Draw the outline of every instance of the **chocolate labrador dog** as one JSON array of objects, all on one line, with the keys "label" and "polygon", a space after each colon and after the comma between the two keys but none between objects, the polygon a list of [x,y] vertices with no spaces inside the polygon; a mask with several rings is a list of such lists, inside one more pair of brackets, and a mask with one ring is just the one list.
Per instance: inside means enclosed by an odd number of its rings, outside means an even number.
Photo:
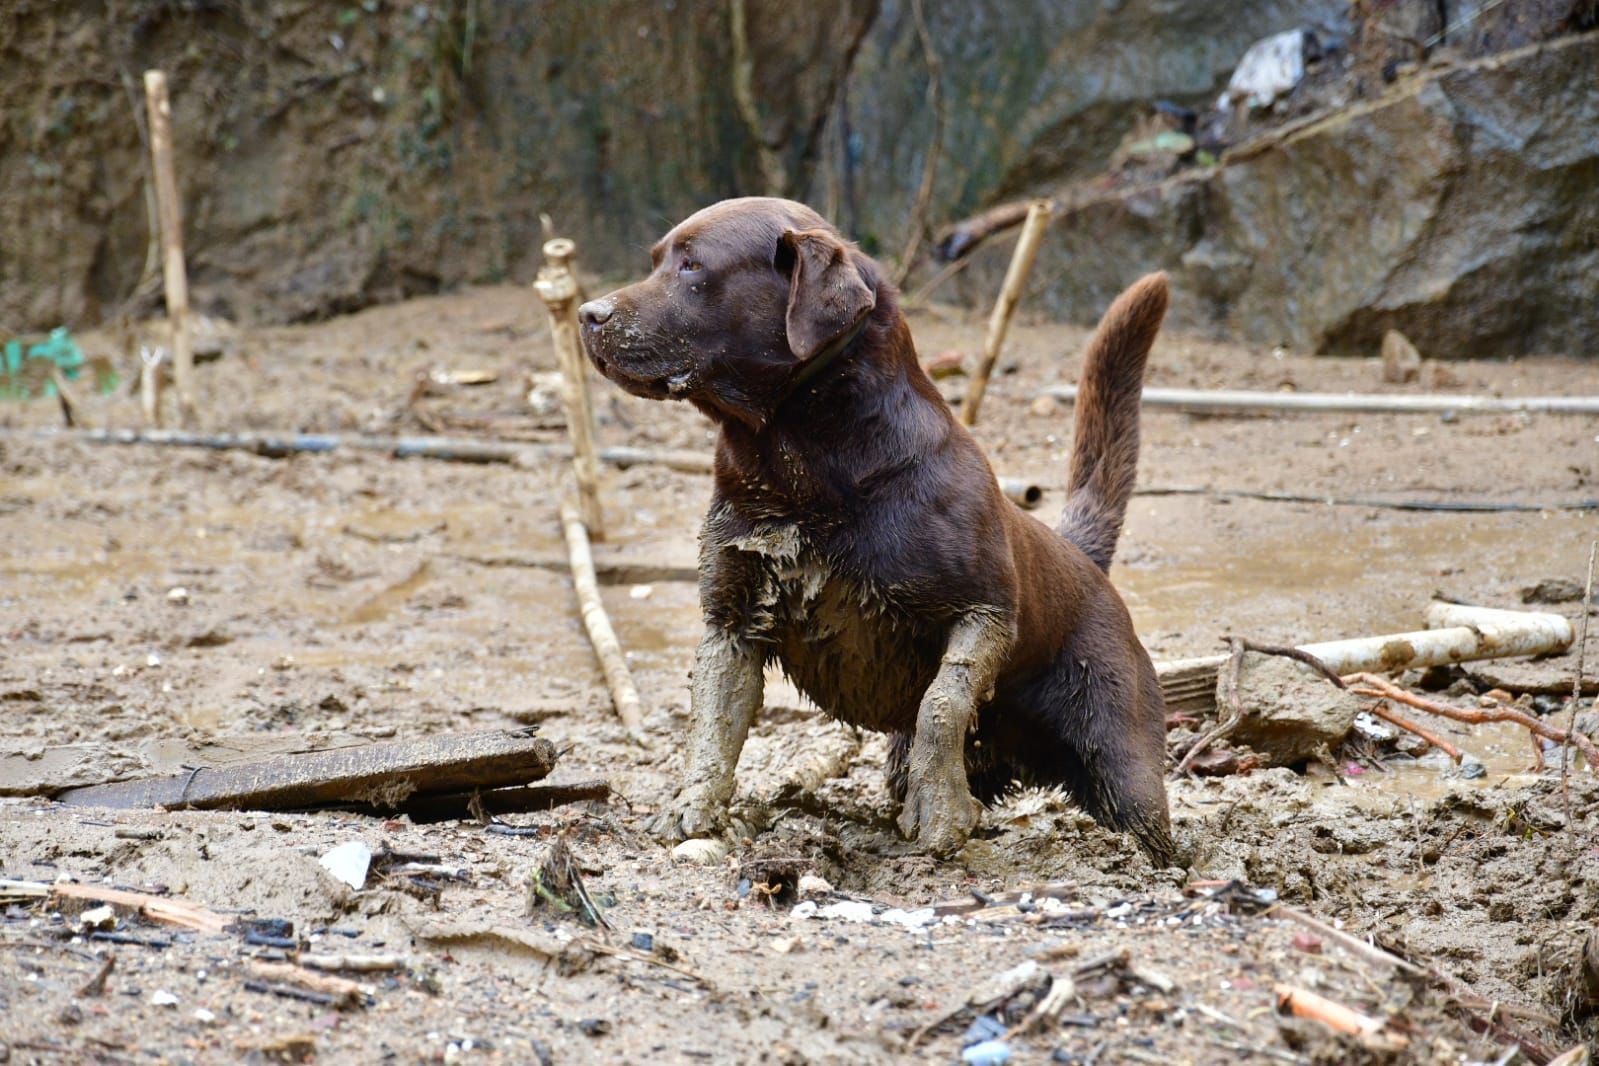
[{"label": "chocolate labrador dog", "polygon": [[706,628],[696,655],[685,783],[651,828],[668,842],[717,831],[726,816],[739,754],[763,696],[763,668],[774,660],[819,707],[842,721],[893,735],[888,772],[903,832],[933,854],[951,854],[967,842],[981,808],[1014,782],[1063,785],[1102,824],[1132,832],[1158,862],[1172,855],[1163,773],[1165,756],[1162,692],[1124,606],[1106,577],[1135,478],[1142,371],[1168,302],[1164,275],[1142,278],[1112,304],[1088,349],[1080,387],[1067,503],[1057,529],[1049,529],[1004,497],[983,454],[921,369],[895,290],[877,265],[804,204],[747,197],[715,204],[684,221],[653,247],[650,277],[580,307],[587,354],[602,374],[636,396],[687,399],[719,425],[713,498],[701,535],[700,592]]}]

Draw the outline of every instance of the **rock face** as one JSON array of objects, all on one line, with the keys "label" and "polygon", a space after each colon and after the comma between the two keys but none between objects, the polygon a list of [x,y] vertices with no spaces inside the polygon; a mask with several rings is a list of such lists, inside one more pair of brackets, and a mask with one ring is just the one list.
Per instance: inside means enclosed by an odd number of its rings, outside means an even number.
[{"label": "rock face", "polygon": [[[94,322],[120,310],[158,307],[145,188],[139,72],[160,66],[170,77],[193,302],[201,312],[261,320],[303,320],[464,281],[529,280],[538,265],[542,213],[579,242],[584,268],[620,275],[643,268],[646,249],[669,223],[719,197],[776,190],[810,199],[877,251],[901,248],[932,125],[926,103],[927,67],[907,0],[746,0],[703,4],[671,0],[470,0],[220,3],[125,0],[114,6],[26,3],[0,4],[0,328],[12,332]],[[1147,101],[1164,96],[1190,102],[1213,96],[1255,37],[1307,23],[1336,32],[1347,0],[1135,0],[1111,6],[1094,0],[923,1],[943,71],[944,149],[928,219],[944,220],[1034,184],[1096,172]]]},{"label": "rock face", "polygon": [[[1403,77],[1383,95],[1300,128],[1263,148],[1237,151],[1223,166],[1093,201],[1059,216],[1035,271],[1049,283],[1040,301],[1056,314],[1091,323],[1122,287],[1150,269],[1172,272],[1172,325],[1305,350],[1375,354],[1386,330],[1399,330],[1435,358],[1540,353],[1599,354],[1599,93],[1599,34],[1590,33]],[[993,291],[1007,251],[994,247],[967,285]]]}]

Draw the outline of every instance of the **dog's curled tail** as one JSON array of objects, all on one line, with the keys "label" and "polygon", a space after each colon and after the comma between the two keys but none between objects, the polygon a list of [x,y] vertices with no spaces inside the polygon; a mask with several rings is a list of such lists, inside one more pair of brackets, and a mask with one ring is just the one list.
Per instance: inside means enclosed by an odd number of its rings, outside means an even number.
[{"label": "dog's curled tail", "polygon": [[1086,352],[1075,404],[1075,429],[1066,505],[1056,531],[1086,553],[1102,570],[1109,570],[1135,481],[1140,441],[1139,427],[1142,384],[1147,357],[1168,305],[1167,277],[1163,272],[1145,276],[1124,291],[1104,314]]}]

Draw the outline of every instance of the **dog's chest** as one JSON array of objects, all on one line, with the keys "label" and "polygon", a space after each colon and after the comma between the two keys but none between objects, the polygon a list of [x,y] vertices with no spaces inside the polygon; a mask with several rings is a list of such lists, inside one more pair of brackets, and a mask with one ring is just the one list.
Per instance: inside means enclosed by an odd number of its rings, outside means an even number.
[{"label": "dog's chest", "polygon": [[846,550],[830,552],[816,548],[793,526],[779,526],[742,539],[736,547],[760,557],[763,587],[758,590],[757,633],[750,635],[774,650],[772,655],[798,687],[826,712],[851,724],[883,732],[912,729],[921,697],[935,672],[942,647],[942,628],[901,603],[892,588],[881,588],[864,575]]}]

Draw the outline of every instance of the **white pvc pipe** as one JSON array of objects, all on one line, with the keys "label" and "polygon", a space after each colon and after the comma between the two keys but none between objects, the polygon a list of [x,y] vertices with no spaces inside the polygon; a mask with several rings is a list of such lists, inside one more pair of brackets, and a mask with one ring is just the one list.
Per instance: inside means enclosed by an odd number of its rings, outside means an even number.
[{"label": "white pvc pipe", "polygon": [[[1144,406],[1200,414],[1287,413],[1501,414],[1522,412],[1556,414],[1599,414],[1599,396],[1551,396],[1505,397],[1430,394],[1408,395],[1401,394],[1311,393],[1145,387],[1142,396]],[[1045,394],[1067,402],[1076,402],[1077,385],[1063,385],[1044,389]]]}]

